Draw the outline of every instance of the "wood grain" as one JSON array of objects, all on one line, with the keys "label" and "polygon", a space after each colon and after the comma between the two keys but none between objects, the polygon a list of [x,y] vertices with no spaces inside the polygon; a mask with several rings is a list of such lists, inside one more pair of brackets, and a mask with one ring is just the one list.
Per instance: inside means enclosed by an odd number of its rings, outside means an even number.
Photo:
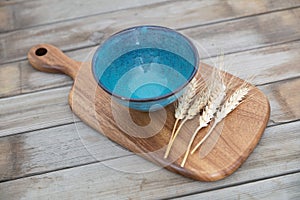
[{"label": "wood grain", "polygon": [[[73,119],[72,113],[68,104],[67,98],[70,87],[63,87],[30,94],[21,95],[10,98],[4,98],[0,99],[0,115],[1,119],[0,124],[0,136],[4,136],[39,129],[70,123],[78,120],[77,118]],[[295,95],[289,95],[295,91],[291,88],[300,88],[300,79],[293,80],[289,80],[258,87],[268,96],[271,106],[271,115],[269,124],[279,124],[282,122],[287,122],[297,120],[300,118],[300,114],[299,110],[300,104],[299,98]],[[281,85],[290,86],[285,89],[286,96],[279,96],[279,90]],[[286,104],[280,100],[283,98],[289,103],[290,109],[286,109]],[[293,112],[290,111],[292,108]]]},{"label": "wood grain", "polygon": [[[36,69],[40,71],[51,73],[59,73],[66,74],[74,79],[81,66],[81,62],[80,62],[73,60],[64,54],[63,53],[62,51],[58,49],[53,46],[45,44],[40,44],[31,48],[28,53],[28,59],[31,65]],[[63,66],[73,66],[67,68]]]},{"label": "wood grain", "polygon": [[[53,46],[46,44],[40,44],[31,48],[28,54],[28,58],[33,67],[43,72],[64,73],[70,76],[74,79],[74,84],[69,96],[69,103],[73,112],[87,124],[120,145],[172,171],[194,179],[205,181],[213,181],[221,179],[233,173],[245,160],[253,150],[258,142],[264,130],[269,119],[270,112],[269,103],[266,97],[257,88],[250,86],[250,97],[227,117],[222,128],[222,135],[218,140],[212,151],[211,151],[203,158],[199,158],[197,153],[190,156],[184,167],[180,167],[182,156],[186,148],[190,133],[197,127],[198,119],[190,120],[191,122],[184,126],[179,138],[175,143],[168,159],[163,158],[164,153],[174,121],[174,107],[171,105],[162,110],[157,111],[149,114],[128,109],[114,102],[110,95],[100,88],[94,79],[90,63],[80,63],[72,60],[65,55],[58,49]],[[207,65],[201,63],[199,67],[198,79],[205,74],[201,72],[207,72],[213,69]],[[228,74],[225,81],[232,81],[237,87],[244,81]],[[195,140],[195,145],[205,135],[206,129],[199,131],[199,136]],[[139,123],[133,122],[137,119]],[[149,115],[151,119],[149,123]]]},{"label": "wood grain", "polygon": [[183,30],[183,33],[195,39],[201,47],[199,52],[201,57],[202,56],[206,57],[219,55],[221,51],[225,53],[230,53],[252,49],[281,43],[289,41],[298,40],[300,35],[300,29],[298,28],[300,25],[300,8],[284,11],[271,13],[266,15],[261,15],[253,17],[245,18],[235,21],[231,21],[220,24],[215,24],[205,27],[201,27]]},{"label": "wood grain", "polygon": [[[300,65],[297,64],[300,62],[300,41],[257,49],[231,54],[225,56],[225,61],[228,66],[226,70],[227,71],[243,79],[246,79],[250,77],[255,76],[251,83],[256,84],[264,84],[300,76]],[[12,63],[0,66],[0,92],[0,97],[6,97],[21,94],[34,92],[42,90],[60,87],[70,85],[73,83],[70,77],[64,75],[56,74],[43,73],[36,70],[26,61],[22,61],[20,62]],[[71,51],[66,54],[76,60],[83,61],[89,60],[88,57],[89,53],[93,51],[94,48],[86,48],[81,50]],[[203,59],[203,62],[207,63],[214,66],[216,58]]]},{"label": "wood grain", "polygon": [[[0,138],[0,150],[1,154],[0,159],[0,182],[3,181],[30,175],[37,173],[46,172],[91,163],[98,161],[110,159],[131,154],[131,152],[118,148],[114,148],[112,142],[81,122],[80,123],[65,125],[37,131],[20,134],[8,137],[4,137]],[[97,152],[96,157],[91,156],[91,152]]]},{"label": "wood grain", "polygon": [[[12,63],[0,66],[0,85],[3,87],[0,87],[0,97],[12,96],[20,94],[29,93],[33,92],[47,89],[60,87],[69,85],[70,86],[73,82],[71,78],[67,76],[59,74],[42,73],[36,70],[30,65],[28,61],[22,61],[20,62]],[[89,54],[92,50],[92,48],[83,49],[67,53],[68,56],[80,61],[84,61]]]},{"label": "wood grain", "polygon": [[[236,53],[225,55],[226,71],[241,78],[246,80],[251,79],[251,83],[256,85],[260,85],[292,78],[300,77],[300,41],[295,42],[287,43],[286,44],[273,46],[262,48]],[[215,65],[218,57],[214,57],[214,58],[202,60],[211,65]]]},{"label": "wood grain", "polygon": [[294,174],[288,175],[255,182],[227,188],[214,191],[206,192],[199,194],[183,197],[177,198],[182,200],[205,199],[217,199],[220,197],[225,200],[236,199],[270,199],[274,200],[291,199],[300,199],[300,173],[296,173]]},{"label": "wood grain", "polygon": [[[44,173],[60,169],[72,167],[93,162],[96,159],[90,155],[87,149],[92,150],[95,154],[98,161],[109,159],[131,154],[132,153],[124,151],[114,146],[112,142],[86,125],[79,121],[78,123],[51,128],[0,138],[2,157],[0,163],[0,181],[8,180],[38,173]],[[261,163],[272,163],[276,161],[279,166],[281,159],[283,163],[292,162],[295,157],[295,152],[297,152],[297,146],[295,141],[299,132],[299,123],[291,123],[293,124],[280,125],[267,128],[260,144],[264,154],[254,156],[255,162],[260,165],[265,165]],[[279,145],[275,142],[280,139],[285,141]],[[293,170],[297,169],[297,165],[292,166],[288,169]],[[284,146],[290,144],[290,149]],[[87,147],[84,149],[83,143]],[[241,168],[245,170],[245,165]],[[285,135],[286,139],[282,139]],[[254,165],[258,169],[259,166]],[[280,158],[283,157],[287,160]]]},{"label": "wood grain", "polygon": [[[73,116],[70,110],[67,100],[70,87],[66,88],[60,88],[49,91],[45,91],[31,95],[13,97],[6,99],[0,99],[0,132],[0,136],[8,135],[32,130],[36,130],[42,128],[50,127],[73,122]],[[55,118],[49,118],[51,114]]]},{"label": "wood grain", "polygon": [[[270,100],[272,109],[272,115],[271,124],[276,124],[280,123],[287,122],[300,118],[300,93],[298,92],[300,84],[300,78],[296,78],[298,79],[293,79],[287,82],[283,82],[276,84],[267,85],[261,89],[267,95]],[[292,100],[291,98],[290,100],[289,96],[293,96]],[[284,114],[280,111],[284,110]],[[269,92],[271,91],[277,91],[275,92]]]},{"label": "wood grain", "polygon": [[35,0],[7,0],[5,1],[1,1],[0,3],[0,7],[3,7],[9,5],[21,3],[27,1],[37,1]]},{"label": "wood grain", "polygon": [[[110,13],[78,20],[65,22],[2,34],[0,36],[0,40],[1,48],[6,50],[0,52],[0,63],[16,61],[24,58],[30,48],[38,43],[49,43],[58,47],[63,50],[71,50],[98,45],[106,38],[115,32],[134,25],[149,24],[160,25],[176,29],[181,28],[202,25],[226,19],[234,18],[235,13],[245,13],[244,4],[239,6],[218,4],[206,7],[206,1],[174,1],[172,4],[154,5],[130,9],[114,13]],[[293,9],[245,18],[227,22],[219,23],[207,26],[201,26],[195,29],[191,28],[183,32],[198,41],[206,49],[211,56],[219,54],[219,48],[226,52],[233,52],[246,50],[299,39],[300,32],[299,21],[300,8]],[[201,51],[201,57],[207,53]],[[215,12],[215,10],[220,10],[223,12]],[[156,16],[152,13],[159,13]],[[254,6],[254,11],[258,8]]]},{"label": "wood grain", "polygon": [[[116,171],[107,167],[109,162],[118,167],[131,170],[137,167],[144,168],[148,167],[148,162],[136,156],[115,157],[110,151],[115,149],[104,145],[115,144],[104,139],[96,140],[92,136],[98,134],[80,122],[78,124],[84,141],[101,143],[105,148],[98,146],[97,152],[103,152],[108,160],[101,162],[102,168],[89,156],[74,132],[78,126],[74,126],[67,100],[62,104],[60,98],[68,93],[72,82],[71,78],[63,75],[41,73],[30,68],[27,62],[23,61],[0,66],[0,97],[10,97],[0,99],[0,122],[5,118],[0,127],[0,132],[4,130],[9,136],[0,137],[0,181],[8,181],[0,185],[0,199],[28,199],[67,198],[154,199],[168,198],[190,195],[195,198],[202,193],[207,197],[226,198],[236,191],[244,199],[246,193],[259,198],[266,197],[266,193],[274,191],[280,199],[287,197],[282,195],[286,191],[291,199],[298,191],[289,186],[294,183],[295,178],[288,174],[299,172],[299,137],[299,110],[294,108],[300,107],[299,97],[295,93],[299,87],[299,64],[298,39],[291,37],[293,31],[280,30],[280,26],[288,30],[290,22],[295,28],[300,14],[291,9],[299,6],[299,0],[278,1],[268,0],[257,1],[253,0],[245,2],[227,0],[197,1],[170,1],[162,7],[148,6],[120,11],[113,10],[93,17],[87,17],[87,10],[79,9],[72,12],[63,13],[61,5],[68,0],[50,6],[56,11],[51,13],[44,12],[44,16],[37,16],[47,8],[42,4],[50,0],[9,0],[0,2],[0,27],[5,27],[7,31],[25,28],[29,31],[19,32],[20,37],[10,37],[14,32],[0,36],[0,56],[5,62],[22,59],[31,45],[42,42],[56,42],[69,52],[70,56],[80,61],[88,54],[89,49],[80,36],[85,35],[97,41],[101,34],[92,31],[93,25],[97,30],[100,23],[121,22],[123,18],[127,21],[145,23],[152,20],[160,25],[169,23],[183,32],[186,27],[202,27],[199,31],[216,23],[228,26],[228,20],[237,21],[247,19],[255,21],[255,15],[269,15],[280,10],[291,10],[291,18],[277,18],[268,25],[257,26],[249,24],[253,29],[245,33],[237,27],[227,30],[234,33],[237,42],[246,45],[241,48],[226,41],[231,35],[223,33],[224,37],[212,32],[211,42],[204,45],[215,45],[216,49],[209,47],[212,55],[221,53],[217,47],[225,43],[233,46],[235,53],[229,50],[226,60],[235,63],[229,68],[240,77],[245,78],[249,74],[258,73],[253,82],[262,86],[258,87],[270,98],[272,111],[269,125],[260,143],[253,153],[237,172],[224,180],[214,183],[204,183],[194,182],[163,170],[149,173],[135,174]],[[39,96],[29,93],[38,91],[43,95],[50,95],[53,102],[46,102],[43,107],[36,107]],[[24,6],[22,10],[11,9],[13,4],[29,4],[34,1],[32,9]],[[3,44],[6,39],[8,44],[15,40],[17,45],[6,52]],[[40,123],[46,113],[51,117],[49,124]],[[169,10],[179,14],[171,19],[164,14]],[[74,44],[62,42],[61,36],[68,39],[69,35]],[[274,33],[264,34],[263,27],[269,28]],[[27,112],[31,107],[36,108],[36,115]],[[85,18],[79,19],[71,13],[81,14]],[[133,20],[134,12],[142,20]],[[52,110],[51,106],[56,102],[61,103]],[[54,29],[63,24],[68,28]],[[73,1],[75,8],[81,0]],[[81,7],[93,10],[96,6]],[[66,109],[66,113],[59,112],[59,108]],[[113,0],[102,7],[111,6]],[[23,99],[30,103],[19,104]],[[160,20],[154,20],[155,16],[161,16]],[[253,44],[243,40],[254,40]],[[271,43],[265,43],[272,36]],[[1,56],[11,54],[9,58]],[[22,126],[28,131],[22,132]],[[92,25],[86,28],[85,23]],[[272,22],[275,28],[270,28]],[[33,35],[38,32],[43,35]],[[20,95],[11,98],[10,95]],[[82,31],[81,26],[88,32]],[[6,104],[10,109],[5,110]],[[99,42],[106,38],[106,34]],[[143,16],[143,13],[152,15]],[[71,24],[78,26],[67,26]],[[14,130],[11,134],[10,129]]]},{"label": "wood grain", "polygon": [[[44,24],[55,23],[62,21],[85,17],[87,16],[121,10],[126,9],[133,7],[143,6],[166,1],[158,0],[150,0],[146,1],[138,0],[132,0],[127,2],[120,0],[116,0],[112,3],[108,3],[104,1],[98,0],[83,1],[83,0],[78,1],[68,0],[62,1],[58,0],[25,1],[22,2],[6,4],[5,7],[0,1],[0,13],[2,13],[0,18],[0,22],[3,22],[3,19],[9,19],[0,25],[0,33],[10,31],[17,29],[21,29]],[[295,6],[295,2],[289,2],[289,6]],[[285,6],[281,4],[281,6]]]},{"label": "wood grain", "polygon": [[[163,169],[152,172],[144,173],[140,174],[123,172],[109,167],[107,162],[114,163],[115,166],[125,166],[143,168],[149,165],[144,159],[137,164],[136,159],[126,159],[120,158],[103,162],[66,169],[6,182],[0,184],[0,193],[4,199],[17,199],[21,197],[27,199],[40,199],[44,197],[49,197],[62,199],[75,196],[80,199],[83,198],[111,198],[154,199],[171,198],[171,197],[203,192],[216,189],[223,187],[241,184],[247,182],[252,182],[257,180],[291,173],[298,170],[300,165],[300,154],[299,150],[300,140],[300,121],[297,122],[275,126],[266,129],[260,143],[240,169],[230,176],[220,181],[208,183],[203,183],[182,177]],[[63,147],[53,151],[54,154],[57,153],[63,157]],[[65,146],[62,142],[61,147]],[[55,159],[52,164],[55,165]]]}]

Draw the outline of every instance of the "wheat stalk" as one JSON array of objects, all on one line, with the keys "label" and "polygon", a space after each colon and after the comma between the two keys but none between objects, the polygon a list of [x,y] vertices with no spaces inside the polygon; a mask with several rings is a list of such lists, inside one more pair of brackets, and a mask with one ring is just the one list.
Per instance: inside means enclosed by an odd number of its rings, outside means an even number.
[{"label": "wheat stalk", "polygon": [[[226,95],[226,87],[224,83],[223,82],[222,76],[219,71],[217,80],[214,80],[209,97],[207,104],[204,108],[202,113],[199,118],[199,125],[196,130],[193,134],[188,145],[187,149],[180,167],[183,167],[185,164],[187,159],[193,142],[198,133],[202,128],[206,127],[213,117],[215,113],[216,113],[218,108],[221,104],[223,100]],[[215,81],[218,80],[220,81]]]},{"label": "wheat stalk", "polygon": [[205,140],[209,137],[213,130],[219,122],[223,119],[240,104],[245,97],[248,93],[249,91],[249,87],[246,86],[242,86],[233,93],[230,97],[222,106],[217,112],[215,117],[214,122],[208,133],[205,136],[195,147],[191,152],[192,155],[201,145],[202,145]]},{"label": "wheat stalk", "polygon": [[[176,138],[184,124],[189,120],[193,119],[196,115],[200,113],[200,112],[206,104],[208,96],[206,89],[203,89],[196,97],[192,104],[188,110],[187,114],[181,122],[179,126],[176,131],[171,138],[167,147],[164,158],[167,158],[170,152],[172,146]],[[175,123],[177,126],[176,122]]]},{"label": "wheat stalk", "polygon": [[210,91],[214,82],[213,80],[215,79],[217,70],[214,68],[213,72],[208,85],[204,86],[204,81],[201,85],[202,87],[199,86],[201,89],[193,102],[190,106],[184,117],[178,127],[175,133],[175,130],[177,125],[179,121],[180,120],[176,120],[173,129],[170,140],[165,153],[164,158],[167,158],[171,149],[172,146],[176,138],[184,124],[189,120],[193,119],[194,117],[200,113],[207,103],[210,95]]},{"label": "wheat stalk", "polygon": [[[164,158],[167,158],[168,155],[170,150],[173,143],[173,140],[175,133],[176,128],[180,120],[184,119],[187,116],[188,112],[189,107],[190,109],[191,104],[194,100],[197,93],[201,84],[200,85],[201,82],[194,78],[194,80],[193,78],[185,91],[184,91],[183,95],[179,97],[175,111],[175,116],[176,120],[173,127],[172,131],[167,148],[167,149],[165,153]],[[180,126],[182,124],[181,122]]]}]

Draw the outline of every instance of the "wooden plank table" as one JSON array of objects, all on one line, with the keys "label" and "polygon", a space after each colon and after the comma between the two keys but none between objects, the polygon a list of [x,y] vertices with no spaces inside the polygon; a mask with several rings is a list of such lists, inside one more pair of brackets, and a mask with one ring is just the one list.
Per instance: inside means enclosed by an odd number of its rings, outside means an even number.
[{"label": "wooden plank table", "polygon": [[[300,199],[300,11],[300,0],[235,0],[189,0],[185,1],[169,0],[136,0],[128,1],[116,0],[112,1],[98,0],[87,1],[57,0],[10,0],[0,2],[0,199],[167,199],[172,198],[195,199]],[[63,75],[42,73],[33,69],[25,58],[30,46],[40,43],[49,43],[57,46],[63,50],[71,57],[80,61],[85,60],[90,51],[111,34],[124,28],[142,24],[151,24],[165,26],[176,29],[192,38],[206,49],[208,54],[200,50],[202,61],[211,64],[215,60],[221,49],[229,63],[228,71],[244,78],[255,75],[253,82],[268,96],[271,106],[271,114],[268,126],[258,146],[243,165],[232,175],[220,181],[207,183],[192,180],[162,169],[156,169],[141,173],[133,173],[134,170],[153,169],[152,165],[132,153],[117,147],[113,143],[84,124],[72,114],[67,102],[67,97],[73,80]],[[96,157],[86,149],[90,148],[102,155]],[[83,141],[89,142],[84,146]]]}]

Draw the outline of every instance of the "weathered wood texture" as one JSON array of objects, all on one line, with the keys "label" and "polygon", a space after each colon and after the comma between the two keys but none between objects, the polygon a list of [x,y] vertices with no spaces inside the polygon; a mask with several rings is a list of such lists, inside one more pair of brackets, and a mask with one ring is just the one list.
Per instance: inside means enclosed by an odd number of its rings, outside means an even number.
[{"label": "weathered wood texture", "polygon": [[[261,139],[260,143],[242,167],[232,175],[223,180],[211,183],[205,183],[194,181],[172,173],[162,169],[153,172],[138,174],[119,171],[107,166],[116,166],[117,169],[126,169],[126,167],[136,171],[148,167],[149,164],[141,158],[141,163],[138,159],[129,159],[119,158],[102,162],[53,172],[7,182],[0,183],[0,195],[5,199],[14,199],[22,197],[28,199],[38,199],[50,197],[53,198],[66,198],[75,197],[79,199],[86,198],[113,198],[134,199],[138,198],[149,199],[153,199],[166,198],[211,190],[233,185],[286,174],[299,170],[300,160],[300,154],[299,150],[300,142],[300,121],[297,122],[275,126],[268,128]],[[53,154],[59,153],[54,149]],[[64,147],[62,142],[60,150]]]},{"label": "weathered wood texture", "polygon": [[178,199],[186,200],[203,199],[219,199],[221,196],[223,200],[242,199],[270,199],[274,200],[293,199],[300,199],[300,173],[294,173],[296,174],[287,175],[282,177],[278,177],[246,184],[213,191],[203,193],[179,198]]},{"label": "weathered wood texture", "polygon": [[[62,168],[74,167],[75,165],[86,164],[95,161],[82,145],[85,144],[89,144],[88,142],[80,143],[80,140],[85,141],[91,141],[89,145],[95,145],[100,148],[94,151],[100,153],[96,158],[107,159],[124,155],[124,151],[118,151],[118,148],[109,148],[113,143],[107,140],[107,139],[80,122],[80,123],[73,124],[37,131],[6,137],[2,137],[0,140],[2,156],[0,166],[0,176],[2,181],[17,178],[24,176],[56,170]],[[267,128],[266,134],[270,129],[273,134],[278,130],[283,131],[279,127]],[[286,133],[289,126],[285,125],[285,130],[282,134]],[[299,130],[296,129],[290,133],[294,134]],[[282,148],[278,146],[278,151]],[[263,160],[260,156],[260,162]],[[291,136],[287,135],[287,139]],[[275,142],[275,139],[271,141]],[[271,145],[277,145],[275,143]],[[282,156],[281,154],[277,156]]]},{"label": "weathered wood texture", "polygon": [[[72,167],[97,161],[115,158],[121,156],[132,154],[128,151],[116,148],[113,148],[113,143],[108,139],[81,122],[67,125],[16,135],[14,136],[0,138],[0,150],[1,154],[0,159],[0,181],[12,179],[43,172],[58,170],[64,168]],[[91,150],[98,153],[96,158],[93,157],[88,150]]]},{"label": "weathered wood texture", "polygon": [[[9,62],[24,59],[30,47],[39,43],[48,43],[57,46],[63,50],[69,50],[98,45],[106,38],[113,33],[127,27],[142,24],[153,24],[166,26],[172,28],[181,28],[194,26],[219,21],[229,16],[234,17],[236,13],[245,13],[244,2],[237,5],[233,4],[241,1],[234,1],[226,6],[219,4],[212,6],[205,7],[207,1],[176,1],[169,4],[156,4],[143,7],[130,9],[118,12],[105,14],[77,20],[64,22],[55,24],[1,34],[0,39],[1,48],[6,50],[0,52],[0,63]],[[297,8],[288,10],[255,16],[247,18],[188,29],[182,32],[198,41],[208,51],[209,55],[215,55],[219,53],[218,49],[222,49],[226,52],[235,52],[268,45],[281,43],[298,39],[300,34],[299,23],[300,8]],[[207,53],[200,52],[202,57]],[[216,13],[215,10],[222,10]],[[201,6],[203,8],[200,13]]]},{"label": "weathered wood texture", "polygon": [[[102,0],[77,1],[71,0],[53,0],[25,1],[23,0],[18,2],[2,3],[0,1],[0,33],[10,31],[17,29],[28,28],[34,26],[52,23],[85,17],[91,15],[99,14],[113,11],[115,12],[119,10],[148,5],[155,3],[162,3],[167,0],[149,0],[145,1],[141,0],[130,0],[132,1],[114,0],[112,4]],[[297,6],[296,2],[290,1],[287,6]],[[284,8],[283,2],[279,2],[279,6]]]},{"label": "weathered wood texture", "polygon": [[[1,117],[3,119],[1,128],[2,130],[2,135],[16,133],[30,130],[41,129],[47,127],[55,126],[67,123],[71,123],[73,121],[72,114],[69,109],[67,103],[67,94],[70,88],[62,88],[42,92],[5,99],[1,101],[3,116],[7,117],[6,119]],[[295,80],[286,81],[274,84],[267,85],[259,88],[265,92],[270,99],[272,112],[271,115],[271,124],[290,121],[299,119],[300,114],[299,107],[299,97],[296,92],[294,95],[288,95],[293,92],[294,88],[300,87],[300,79],[293,79]],[[287,63],[283,66],[288,67],[289,65],[289,60],[284,55],[282,61],[279,60],[281,54],[277,53],[276,61],[283,64],[286,59]],[[267,62],[273,63],[273,59],[264,59]],[[66,127],[66,132],[71,132],[74,130]],[[255,57],[253,57],[253,66],[256,66]],[[252,60],[245,56],[241,57],[247,60]],[[26,110],[32,110],[34,114],[33,116],[31,112],[26,112]],[[285,48],[278,48],[279,50],[284,49],[290,49],[287,47]],[[54,119],[53,121],[46,120],[49,118]],[[23,105],[19,107],[15,107],[14,105]],[[258,62],[262,61],[263,59],[257,59]],[[51,77],[56,75],[50,75],[49,80],[51,80]],[[64,139],[56,138],[60,141]],[[293,63],[296,67],[297,62]],[[48,124],[42,123],[48,121]],[[269,58],[268,54],[264,54]],[[8,124],[5,128],[4,124]],[[24,157],[28,157],[28,155],[24,155]],[[251,55],[254,53],[250,51]],[[36,105],[43,105],[41,106],[35,106]],[[6,107],[7,111],[3,108]],[[258,55],[263,55],[264,51],[263,53]],[[42,75],[45,73],[39,73]],[[281,100],[285,98],[285,101]],[[64,156],[63,159],[67,159]],[[52,169],[51,166],[48,168]],[[57,75],[63,78],[62,76]]]},{"label": "weathered wood texture", "polygon": [[[3,136],[28,131],[50,127],[73,122],[74,118],[67,101],[70,87],[63,87],[61,88],[53,89],[35,93],[0,99],[0,108],[1,112],[0,115],[1,119],[0,124],[0,136]],[[271,106],[271,115],[269,124],[277,124],[281,122],[286,122],[299,119],[300,115],[300,107],[299,94],[294,90],[300,87],[300,78],[297,79],[289,80],[259,87],[267,96],[269,98]],[[75,121],[79,120],[75,116]]]},{"label": "weathered wood texture", "polygon": [[272,112],[271,124],[275,124],[292,121],[294,120],[298,120],[300,116],[300,93],[295,91],[298,91],[300,87],[300,78],[296,78],[298,79],[293,79],[288,81],[280,82],[273,84],[267,85],[263,87],[261,87],[262,91],[267,95],[271,103],[271,114]]},{"label": "weathered wood texture", "polygon": [[35,0],[4,0],[0,2],[0,7],[7,6],[7,5],[11,5],[21,3],[25,1],[29,1],[27,2],[32,1],[37,1]]},{"label": "weathered wood texture", "polygon": [[[270,82],[277,81],[300,76],[300,55],[300,41],[257,49],[231,54],[225,56],[225,62],[228,64],[227,71],[244,79],[254,76],[256,77],[250,83],[257,84],[265,84]],[[70,85],[72,84],[72,80],[68,76],[57,74],[49,74],[40,72],[32,68],[28,61],[23,61],[9,64],[7,64],[0,66],[0,92],[0,97],[5,97],[48,89]],[[76,60],[83,61],[89,60],[89,54],[95,48],[86,48],[84,49],[78,50],[67,53],[67,55]],[[203,62],[213,65],[216,59],[212,58],[204,59]]]},{"label": "weathered wood texture", "polygon": [[[0,66],[0,85],[3,87],[0,87],[0,97],[12,96],[20,94],[29,93],[36,91],[65,86],[73,84],[73,82],[70,77],[60,74],[54,74],[42,73],[36,70],[26,61],[22,61],[20,62],[12,63]],[[76,60],[82,61],[86,60],[86,58],[89,54],[89,53],[93,48],[84,49],[70,52],[66,55],[68,55]]]},{"label": "weathered wood texture", "polygon": [[[13,97],[6,99],[0,99],[0,107],[1,113],[0,115],[1,119],[0,124],[1,136],[32,130],[54,126],[61,124],[69,123],[73,122],[73,116],[71,112],[67,101],[69,88],[61,88],[50,91],[44,91],[39,93],[35,93],[31,95],[19,96]],[[54,116],[54,118],[50,119],[51,112]]]},{"label": "weathered wood texture", "polygon": [[[126,109],[125,107],[113,103],[111,96],[99,87],[93,76],[92,68],[90,63],[85,64],[77,62],[69,58],[54,46],[47,44],[40,44],[31,48],[28,54],[29,61],[34,68],[43,72],[62,73],[66,74],[74,79],[74,84],[69,96],[69,103],[74,113],[83,121],[115,142],[128,149],[172,171],[197,180],[208,181],[213,181],[221,179],[233,173],[247,158],[259,141],[261,136],[264,131],[269,119],[270,113],[269,102],[265,95],[255,87],[249,85],[249,98],[230,114],[227,117],[221,131],[222,135],[215,144],[214,151],[209,151],[205,157],[201,159],[197,156],[198,152],[190,156],[183,167],[181,163],[192,131],[197,128],[198,120],[196,117],[184,126],[172,149],[168,159],[164,159],[164,154],[174,122],[174,107],[171,105],[162,110],[151,113],[151,122],[149,122],[149,114]],[[243,84],[243,80],[228,74],[224,76],[224,81],[233,83],[238,87]],[[200,80],[201,72],[212,71],[213,68],[200,62],[198,73],[195,78]],[[203,138],[207,129],[202,129],[195,139],[195,145]],[[46,54],[40,55],[36,52],[41,49],[45,49]],[[138,120],[139,126],[132,122],[131,117]]]},{"label": "weathered wood texture", "polygon": [[[0,97],[20,96],[0,99],[0,149],[0,181],[8,181],[0,184],[0,199],[24,199],[59,198],[134,198],[153,199],[186,195],[213,190],[203,195],[208,198],[221,193],[221,197],[228,198],[228,194],[246,190],[252,195],[262,198],[274,188],[280,191],[279,198],[283,193],[297,194],[299,177],[285,174],[299,172],[299,126],[299,96],[297,92],[300,86],[299,73],[299,40],[299,35],[299,0],[281,1],[266,0],[262,1],[195,1],[176,1],[106,13],[114,10],[109,3],[95,16],[86,17],[96,12],[87,12],[88,9],[97,10],[93,5],[84,3],[86,9],[65,13],[60,7],[67,1],[59,1],[51,7],[57,12],[50,13],[38,8],[48,8],[42,3],[50,0],[11,0],[0,2],[0,31],[8,31],[18,29],[28,29],[0,34],[0,63],[23,59],[31,46],[43,42],[55,44],[68,51],[70,56],[82,61],[91,49],[85,47],[97,45],[112,33],[126,27],[138,24],[157,24],[179,29],[186,34],[193,37],[209,50],[210,55],[218,55],[222,51],[231,54],[226,56],[226,60],[232,61],[229,70],[243,78],[256,73],[254,83],[259,85],[274,82],[260,87],[270,99],[272,112],[269,124],[273,126],[267,129],[260,143],[248,160],[236,173],[222,181],[214,183],[201,183],[192,181],[163,170],[151,173],[131,174],[121,172],[93,163],[97,161],[81,145],[82,141],[86,141],[101,153],[99,161],[107,159],[106,164],[110,162],[127,169],[143,168],[149,165],[144,159],[128,159],[132,153],[116,149],[115,153],[110,152],[112,143],[80,122],[74,127],[72,114],[67,104],[67,94],[72,83],[71,79],[66,76],[41,73],[32,69],[26,61],[12,63],[0,66]],[[34,7],[23,6],[24,10],[16,14],[22,16],[15,19],[11,18],[13,6],[18,10],[23,3]],[[261,180],[271,183],[270,188],[265,187],[264,181],[240,186],[230,186]],[[38,100],[43,95],[50,95],[50,101]],[[32,108],[36,109],[34,113],[25,114]],[[72,1],[74,10],[79,1]],[[39,14],[44,11],[44,16],[34,16],[33,13]],[[131,3],[120,2],[123,7]],[[34,106],[37,103],[42,103],[43,107]],[[229,187],[219,192],[219,187]],[[37,91],[41,92],[30,94],[18,95]],[[76,14],[85,18],[77,19]],[[76,133],[78,127],[81,138]],[[54,119],[49,123],[48,118]],[[205,53],[201,57],[208,57]],[[273,179],[269,177],[280,176]],[[59,21],[66,21],[53,24]],[[17,178],[21,179],[9,181]],[[276,184],[272,184],[274,179]],[[219,29],[222,33],[218,34]]]},{"label": "weathered wood texture", "polygon": [[[243,79],[249,80],[252,84],[259,85],[292,78],[300,77],[300,41],[296,42],[292,42],[280,45],[273,46],[262,48],[226,55],[225,56],[226,70],[231,73]],[[206,62],[210,64],[214,64],[215,59],[206,59],[202,62]]]}]

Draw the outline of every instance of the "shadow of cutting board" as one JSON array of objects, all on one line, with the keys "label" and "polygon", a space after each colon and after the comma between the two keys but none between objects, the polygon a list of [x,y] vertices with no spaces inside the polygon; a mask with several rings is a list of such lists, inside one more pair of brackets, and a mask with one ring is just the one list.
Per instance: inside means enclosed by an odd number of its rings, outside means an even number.
[{"label": "shadow of cutting board", "polygon": [[[194,154],[190,155],[184,167],[179,167],[182,160],[190,138],[198,122],[198,116],[186,124],[176,139],[168,158],[164,160],[164,155],[171,133],[175,121],[174,114],[174,106],[170,105],[163,109],[155,112],[147,113],[131,110],[115,103],[113,99],[97,85],[92,73],[90,63],[83,63],[75,61],[66,56],[58,49],[48,44],[41,44],[31,48],[28,54],[28,58],[33,67],[41,71],[55,73],[64,73],[70,76],[74,79],[74,84],[70,92],[69,99],[69,103],[74,113],[84,122],[113,141],[133,152],[169,170],[187,177],[203,181],[213,181],[221,179],[233,173],[247,158],[260,140],[269,119],[270,109],[268,100],[264,94],[254,86],[250,86],[251,89],[245,101],[226,117],[220,125],[219,129],[221,133],[209,152],[203,157],[199,156],[200,147]],[[200,77],[200,73],[204,71],[209,71],[213,68],[201,62],[199,68],[199,72],[196,76]],[[244,81],[229,74],[225,75],[227,81],[233,78],[233,83],[237,86]],[[207,131],[207,128],[200,131],[193,144],[192,148],[200,141]]]}]

